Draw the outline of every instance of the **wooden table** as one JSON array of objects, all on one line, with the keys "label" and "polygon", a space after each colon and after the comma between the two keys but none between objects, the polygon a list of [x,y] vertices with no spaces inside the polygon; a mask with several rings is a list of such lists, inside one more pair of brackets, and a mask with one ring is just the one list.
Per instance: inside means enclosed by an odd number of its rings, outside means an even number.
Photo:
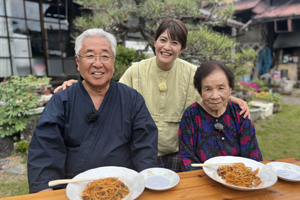
[{"label": "wooden table", "polygon": [[[263,199],[270,200],[268,199],[276,200],[280,199],[285,200],[300,199],[300,182],[289,182],[278,179],[278,182],[269,188],[252,191],[240,191],[231,189],[216,182],[206,175],[203,170],[195,170],[197,171],[184,172],[178,173],[180,180],[179,184],[170,190],[162,191],[154,191],[146,189],[137,200],[161,200],[159,199],[168,200],[185,199],[224,200],[230,200],[237,199],[242,200]],[[48,192],[38,193],[19,196],[4,198],[2,200],[67,200],[66,191],[64,189]],[[274,160],[284,162],[295,164],[300,166],[300,160],[293,158],[287,158]],[[272,161],[263,161],[261,162],[265,164]]]}]

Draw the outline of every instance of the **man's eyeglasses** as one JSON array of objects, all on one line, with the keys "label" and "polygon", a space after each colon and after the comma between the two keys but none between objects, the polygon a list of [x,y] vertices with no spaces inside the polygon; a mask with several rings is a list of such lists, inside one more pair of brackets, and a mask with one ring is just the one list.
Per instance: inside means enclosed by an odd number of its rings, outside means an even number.
[{"label": "man's eyeglasses", "polygon": [[90,55],[82,55],[76,54],[79,56],[84,58],[82,59],[86,60],[84,61],[88,63],[93,63],[95,62],[97,57],[99,57],[100,61],[103,63],[107,63],[113,59],[114,57],[104,55],[100,56]]}]

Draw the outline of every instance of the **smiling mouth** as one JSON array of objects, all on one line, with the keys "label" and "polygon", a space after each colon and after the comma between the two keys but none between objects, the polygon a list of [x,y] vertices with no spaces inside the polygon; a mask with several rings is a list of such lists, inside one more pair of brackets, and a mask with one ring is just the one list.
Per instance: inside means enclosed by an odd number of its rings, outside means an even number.
[{"label": "smiling mouth", "polygon": [[91,74],[98,75],[103,75],[105,73],[99,72],[95,72]]},{"label": "smiling mouth", "polygon": [[161,54],[167,56],[171,56],[172,54],[161,52]]}]

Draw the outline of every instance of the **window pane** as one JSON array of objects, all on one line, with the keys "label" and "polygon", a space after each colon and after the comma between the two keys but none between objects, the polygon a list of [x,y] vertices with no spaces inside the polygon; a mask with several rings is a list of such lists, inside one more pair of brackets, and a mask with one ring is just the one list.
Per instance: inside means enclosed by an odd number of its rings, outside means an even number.
[{"label": "window pane", "polygon": [[72,43],[62,43],[63,58],[64,57],[69,57],[74,58],[75,53],[74,46],[76,44]]},{"label": "window pane", "polygon": [[57,3],[57,0],[43,0],[43,2],[48,3]]},{"label": "window pane", "polygon": [[61,37],[61,41],[69,41],[70,39],[69,27],[65,24],[60,24],[61,35],[60,39]]},{"label": "window pane", "polygon": [[23,0],[6,0],[6,6],[7,16],[14,17],[25,18],[24,11],[24,9]]},{"label": "window pane", "polygon": [[30,19],[39,20],[40,18],[39,3],[35,2],[33,2],[25,1],[26,15],[27,19]]},{"label": "window pane", "polygon": [[30,38],[35,39],[42,39],[41,23],[38,21],[32,21],[28,20],[27,23],[28,30],[30,37]]},{"label": "window pane", "polygon": [[36,57],[42,57],[44,56],[43,45],[42,41],[40,40],[31,40],[30,42],[31,46],[31,50],[32,54],[31,56]]},{"label": "window pane", "polygon": [[59,24],[57,23],[49,23],[45,22],[44,24],[46,31],[45,39],[46,38],[48,40],[54,40],[58,41],[60,40],[59,33]]},{"label": "window pane", "polygon": [[7,77],[11,75],[11,70],[10,59],[0,59],[0,77]]},{"label": "window pane", "polygon": [[51,57],[59,57],[63,56],[61,54],[60,43],[58,42],[48,42],[47,45],[48,43],[47,53],[48,55],[46,56]]},{"label": "window pane", "polygon": [[44,59],[38,59],[32,58],[34,59],[31,59],[32,68],[32,72],[33,74],[38,76],[42,76],[46,75],[46,68],[45,64]]},{"label": "window pane", "polygon": [[79,72],[77,71],[77,67],[75,59],[66,59],[63,61],[64,65],[64,74],[67,75],[79,75]]},{"label": "window pane", "polygon": [[12,37],[23,37],[27,35],[26,33],[25,20],[19,19],[13,19],[9,18],[8,20],[9,28],[9,35]]},{"label": "window pane", "polygon": [[58,22],[59,20],[58,11],[57,6],[52,5],[48,4],[43,4],[43,11],[44,21],[53,22]]},{"label": "window pane", "polygon": [[7,36],[7,30],[6,19],[4,17],[0,17],[0,36]]},{"label": "window pane", "polygon": [[14,58],[13,61],[13,74],[17,76],[26,76],[30,74],[30,63],[28,58],[26,59]]},{"label": "window pane", "polygon": [[29,57],[28,40],[26,39],[13,38],[15,39],[10,39],[10,43],[11,53],[13,57]]},{"label": "window pane", "polygon": [[0,15],[5,15],[4,5],[4,1],[2,0],[0,0]]},{"label": "window pane", "polygon": [[60,59],[48,59],[48,72],[49,76],[62,75],[63,75],[62,64],[62,60]]},{"label": "window pane", "polygon": [[62,20],[66,19],[66,14],[65,16],[66,11],[65,13],[65,7],[59,7],[59,12],[60,18],[59,16],[60,20]]},{"label": "window pane", "polygon": [[[4,38],[0,38],[0,57],[9,57],[9,52],[8,43],[8,39]],[[0,66],[2,66],[1,64]]]}]

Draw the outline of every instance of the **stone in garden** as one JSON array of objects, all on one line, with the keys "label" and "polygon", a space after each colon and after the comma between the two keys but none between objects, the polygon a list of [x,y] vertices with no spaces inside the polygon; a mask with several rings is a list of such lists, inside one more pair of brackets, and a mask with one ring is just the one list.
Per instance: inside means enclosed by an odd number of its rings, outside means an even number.
[{"label": "stone in garden", "polygon": [[14,149],[14,142],[12,137],[6,136],[8,137],[1,138],[0,136],[0,159],[3,158],[10,156],[11,151],[15,150]]},{"label": "stone in garden", "polygon": [[1,159],[0,162],[0,170],[2,170],[6,169],[6,168],[10,163],[11,160],[9,159]]},{"label": "stone in garden", "polygon": [[16,165],[11,168],[7,170],[7,173],[20,174],[24,174],[24,170],[18,165]]}]

